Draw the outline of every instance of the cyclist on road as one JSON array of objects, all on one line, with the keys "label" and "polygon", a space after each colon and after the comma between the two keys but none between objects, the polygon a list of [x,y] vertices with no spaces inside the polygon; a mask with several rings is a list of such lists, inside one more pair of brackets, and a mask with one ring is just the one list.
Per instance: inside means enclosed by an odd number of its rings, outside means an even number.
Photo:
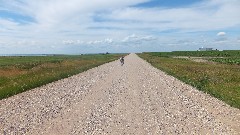
[{"label": "cyclist on road", "polygon": [[121,66],[123,66],[124,62],[124,57],[123,55],[120,59]]}]

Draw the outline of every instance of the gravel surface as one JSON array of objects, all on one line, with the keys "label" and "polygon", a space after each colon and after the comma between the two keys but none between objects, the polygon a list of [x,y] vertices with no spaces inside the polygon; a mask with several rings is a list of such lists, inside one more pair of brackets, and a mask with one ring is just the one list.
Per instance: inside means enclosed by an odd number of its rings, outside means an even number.
[{"label": "gravel surface", "polygon": [[0,134],[40,134],[44,135],[49,134],[60,134],[64,135],[71,134],[111,134],[184,134],[240,134],[240,110],[229,106],[222,102],[174,78],[155,68],[134,54],[125,57],[125,65],[121,66],[119,61],[108,63],[85,72],[20,94],[0,101]]}]

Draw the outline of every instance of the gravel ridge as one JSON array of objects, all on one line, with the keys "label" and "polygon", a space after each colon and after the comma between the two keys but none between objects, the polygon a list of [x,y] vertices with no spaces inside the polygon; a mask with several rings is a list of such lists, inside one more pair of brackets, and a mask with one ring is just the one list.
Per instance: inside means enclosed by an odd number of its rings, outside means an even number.
[{"label": "gravel ridge", "polygon": [[0,101],[0,134],[77,134],[171,134],[240,134],[240,110],[232,107],[213,97],[200,91],[153,67],[148,63],[140,58],[135,54],[129,54],[125,59],[125,64],[121,67],[119,61],[111,62],[89,70],[80,74],[48,84],[44,86],[28,91]]}]

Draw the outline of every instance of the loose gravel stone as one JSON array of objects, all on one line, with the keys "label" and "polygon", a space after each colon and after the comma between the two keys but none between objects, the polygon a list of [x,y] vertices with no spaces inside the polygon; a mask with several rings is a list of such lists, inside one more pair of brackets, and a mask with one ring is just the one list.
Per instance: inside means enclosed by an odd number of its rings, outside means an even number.
[{"label": "loose gravel stone", "polygon": [[122,67],[119,61],[112,62],[89,70],[83,73],[42,86],[0,101],[0,134],[15,134],[19,135],[24,134],[40,134],[44,135],[49,134],[60,134],[64,135],[69,134],[130,134],[215,134],[240,134],[240,110],[229,106],[221,101],[193,88],[155,68],[134,54],[131,54],[125,58],[125,63]]}]

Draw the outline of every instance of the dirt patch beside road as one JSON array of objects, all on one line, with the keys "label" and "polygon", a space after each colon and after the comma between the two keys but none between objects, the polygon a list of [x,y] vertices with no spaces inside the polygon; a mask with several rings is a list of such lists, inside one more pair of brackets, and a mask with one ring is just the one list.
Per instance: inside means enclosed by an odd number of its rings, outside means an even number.
[{"label": "dirt patch beside road", "polygon": [[[197,62],[201,62],[205,63],[216,64],[216,62],[211,61],[208,59],[214,58],[216,57],[194,57],[180,56],[175,56],[177,57],[172,57],[175,58],[186,59]],[[220,56],[219,58],[221,58]]]}]

